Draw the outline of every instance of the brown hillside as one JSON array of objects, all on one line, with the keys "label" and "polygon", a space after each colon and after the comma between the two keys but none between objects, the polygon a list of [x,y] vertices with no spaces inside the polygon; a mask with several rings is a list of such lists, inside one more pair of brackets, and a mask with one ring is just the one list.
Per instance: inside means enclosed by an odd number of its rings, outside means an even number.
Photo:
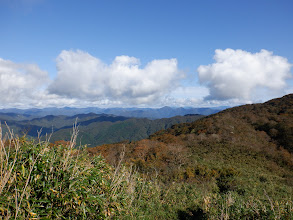
[{"label": "brown hillside", "polygon": [[[163,182],[184,181],[202,184],[210,190],[217,190],[221,192],[236,191],[240,194],[246,192],[263,194],[263,190],[277,195],[293,195],[293,149],[292,145],[293,141],[293,93],[281,98],[272,100],[262,104],[246,105],[229,109],[191,123],[179,124],[167,130],[159,131],[147,139],[127,144],[116,144],[99,146],[87,150],[93,154],[100,153],[112,164],[116,165],[120,160],[121,152],[124,152],[123,161],[127,164],[133,165],[142,172],[159,176]],[[262,188],[257,188],[255,184],[260,184]]]},{"label": "brown hillside", "polygon": [[168,133],[176,136],[183,134],[192,134],[204,136],[206,138],[211,138],[216,137],[223,141],[231,141],[234,143],[249,145],[253,148],[258,149],[253,145],[258,145],[262,142],[268,142],[265,147],[269,147],[272,141],[274,146],[284,148],[293,153],[293,93],[280,98],[271,100],[262,104],[254,104],[231,108],[214,115],[205,118],[199,121],[186,125],[181,124],[173,126],[172,129],[165,131],[161,131],[155,134],[152,138],[159,138],[160,134]]}]

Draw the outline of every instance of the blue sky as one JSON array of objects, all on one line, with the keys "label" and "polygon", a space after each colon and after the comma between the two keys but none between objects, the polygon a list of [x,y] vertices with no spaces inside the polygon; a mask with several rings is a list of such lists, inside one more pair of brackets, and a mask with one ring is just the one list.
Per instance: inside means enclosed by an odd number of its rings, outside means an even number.
[{"label": "blue sky", "polygon": [[147,106],[158,107],[166,105],[175,106],[201,106],[234,105],[264,101],[293,92],[292,72],[293,52],[293,2],[289,0],[237,0],[189,0],[155,0],[52,0],[0,0],[0,81],[1,91],[0,108],[14,107],[25,108],[31,107],[68,106],[82,107],[89,106],[109,107],[116,106]]}]

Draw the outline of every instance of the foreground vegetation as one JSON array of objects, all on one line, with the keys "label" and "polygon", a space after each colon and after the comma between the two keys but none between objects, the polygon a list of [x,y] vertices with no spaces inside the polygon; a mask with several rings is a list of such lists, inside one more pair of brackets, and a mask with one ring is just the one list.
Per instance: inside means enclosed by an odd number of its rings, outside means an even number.
[{"label": "foreground vegetation", "polygon": [[[77,132],[75,127],[71,142],[60,142],[53,145],[47,142],[27,140],[25,137],[21,138],[14,137],[11,132],[9,139],[7,136],[1,137],[0,146],[0,219],[116,219],[136,219],[140,218],[147,219],[208,219],[292,219],[293,205],[290,195],[285,193],[278,195],[262,190],[262,186],[254,186],[262,192],[255,194],[232,190],[222,190],[221,187],[231,184],[230,178],[238,174],[234,169],[210,170],[191,170],[185,174],[186,181],[164,181],[158,176],[145,174],[137,172],[137,167],[130,165],[123,165],[126,149],[121,145],[120,158],[114,166],[109,165],[101,156],[90,156],[87,150],[82,149],[76,150],[75,143]],[[205,178],[203,173],[198,173],[202,181],[191,181],[195,176],[196,172],[206,172],[209,177]],[[264,177],[263,182],[267,182],[268,177]],[[213,181],[217,179],[217,184]]]}]

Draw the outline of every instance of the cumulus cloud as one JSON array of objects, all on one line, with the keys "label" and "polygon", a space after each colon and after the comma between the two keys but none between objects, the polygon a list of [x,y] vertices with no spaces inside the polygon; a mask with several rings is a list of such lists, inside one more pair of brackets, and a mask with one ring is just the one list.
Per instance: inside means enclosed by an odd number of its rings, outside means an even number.
[{"label": "cumulus cloud", "polygon": [[57,76],[48,89],[49,93],[68,97],[88,100],[93,101],[101,101],[105,100],[112,101],[117,101],[134,104],[148,104],[158,100],[173,89],[177,87],[179,81],[184,75],[177,69],[177,59],[154,60],[148,63],[144,68],[140,68],[140,62],[138,58],[126,56],[117,56],[111,64],[105,64],[99,59],[83,51],[78,50],[76,51],[62,51],[57,59]]},{"label": "cumulus cloud", "polygon": [[0,108],[6,108],[15,107],[19,108],[44,107],[63,107],[67,106],[76,107],[95,106],[104,107],[127,106],[147,106],[151,105],[156,106],[172,90],[177,86],[183,75],[178,69],[176,59],[162,60],[153,60],[141,69],[139,59],[127,56],[119,56],[109,65],[94,57],[85,52],[79,51],[62,51],[56,61],[57,71],[57,78],[51,79],[46,71],[41,70],[37,65],[16,63],[8,60],[0,59]]},{"label": "cumulus cloud", "polygon": [[227,100],[232,99],[245,100],[247,103],[253,99],[259,98],[265,95],[257,93],[265,90],[270,93],[275,94],[280,94],[280,92],[286,88],[286,80],[292,76],[290,70],[292,66],[285,57],[273,55],[272,51],[262,50],[257,53],[251,53],[246,51],[229,49],[224,50],[216,49],[214,58],[215,63],[208,65],[202,65],[197,68],[200,82],[209,88],[210,95],[206,97],[206,100]]},{"label": "cumulus cloud", "polygon": [[49,82],[49,78],[47,72],[40,69],[37,65],[33,64],[18,64],[11,61],[2,59],[0,57],[0,103],[3,105],[8,105],[8,106],[17,104],[18,102],[21,107],[21,103],[29,103],[32,98],[42,90],[44,89]]},{"label": "cumulus cloud", "polygon": [[286,87],[286,81],[291,75],[290,70],[292,66],[285,58],[275,55],[271,52],[263,50],[255,54],[240,50],[225,49],[227,50],[216,50],[215,57],[215,63],[197,68],[202,86],[190,84],[184,86],[180,84],[185,75],[178,68],[176,59],[153,60],[142,67],[138,58],[127,56],[117,56],[110,64],[106,64],[98,58],[80,50],[74,51],[62,51],[56,59],[57,75],[54,79],[50,79],[49,74],[34,64],[22,64],[0,58],[0,108],[15,107],[19,108],[44,107],[80,107],[95,106],[100,107],[133,106],[144,107],[148,106],[159,107],[164,105],[175,106],[202,106],[234,105],[265,100],[292,92],[292,87]]}]

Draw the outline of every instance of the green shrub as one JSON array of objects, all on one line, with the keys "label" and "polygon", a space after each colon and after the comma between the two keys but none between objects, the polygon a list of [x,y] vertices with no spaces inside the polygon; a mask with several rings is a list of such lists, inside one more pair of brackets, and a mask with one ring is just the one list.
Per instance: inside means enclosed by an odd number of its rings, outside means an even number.
[{"label": "green shrub", "polygon": [[87,151],[82,149],[76,150],[75,145],[77,130],[75,130],[71,142],[55,145],[51,145],[47,142],[36,142],[22,138],[14,138],[13,136],[7,140],[0,138],[0,219],[18,218],[21,219],[33,218],[40,219],[46,218],[53,219],[102,219],[117,215],[124,210],[131,198],[127,193],[128,187],[126,186],[133,178],[134,174],[126,171],[122,174],[121,167],[115,171],[101,156],[96,156],[90,157]]},{"label": "green shrub", "polygon": [[100,156],[89,158],[84,151],[74,149],[74,142],[66,146],[62,145],[50,147],[47,142],[35,143],[32,141],[21,140],[16,138],[11,140],[9,146],[2,145],[1,158],[1,171],[6,171],[3,169],[6,165],[6,170],[12,170],[6,183],[1,179],[1,186],[4,186],[0,198],[0,216],[26,218],[34,217],[35,218],[64,218],[68,219],[73,218],[84,218],[91,219],[104,218],[107,213],[106,207],[109,207],[109,200],[106,196],[111,190],[110,174],[111,168]]}]

